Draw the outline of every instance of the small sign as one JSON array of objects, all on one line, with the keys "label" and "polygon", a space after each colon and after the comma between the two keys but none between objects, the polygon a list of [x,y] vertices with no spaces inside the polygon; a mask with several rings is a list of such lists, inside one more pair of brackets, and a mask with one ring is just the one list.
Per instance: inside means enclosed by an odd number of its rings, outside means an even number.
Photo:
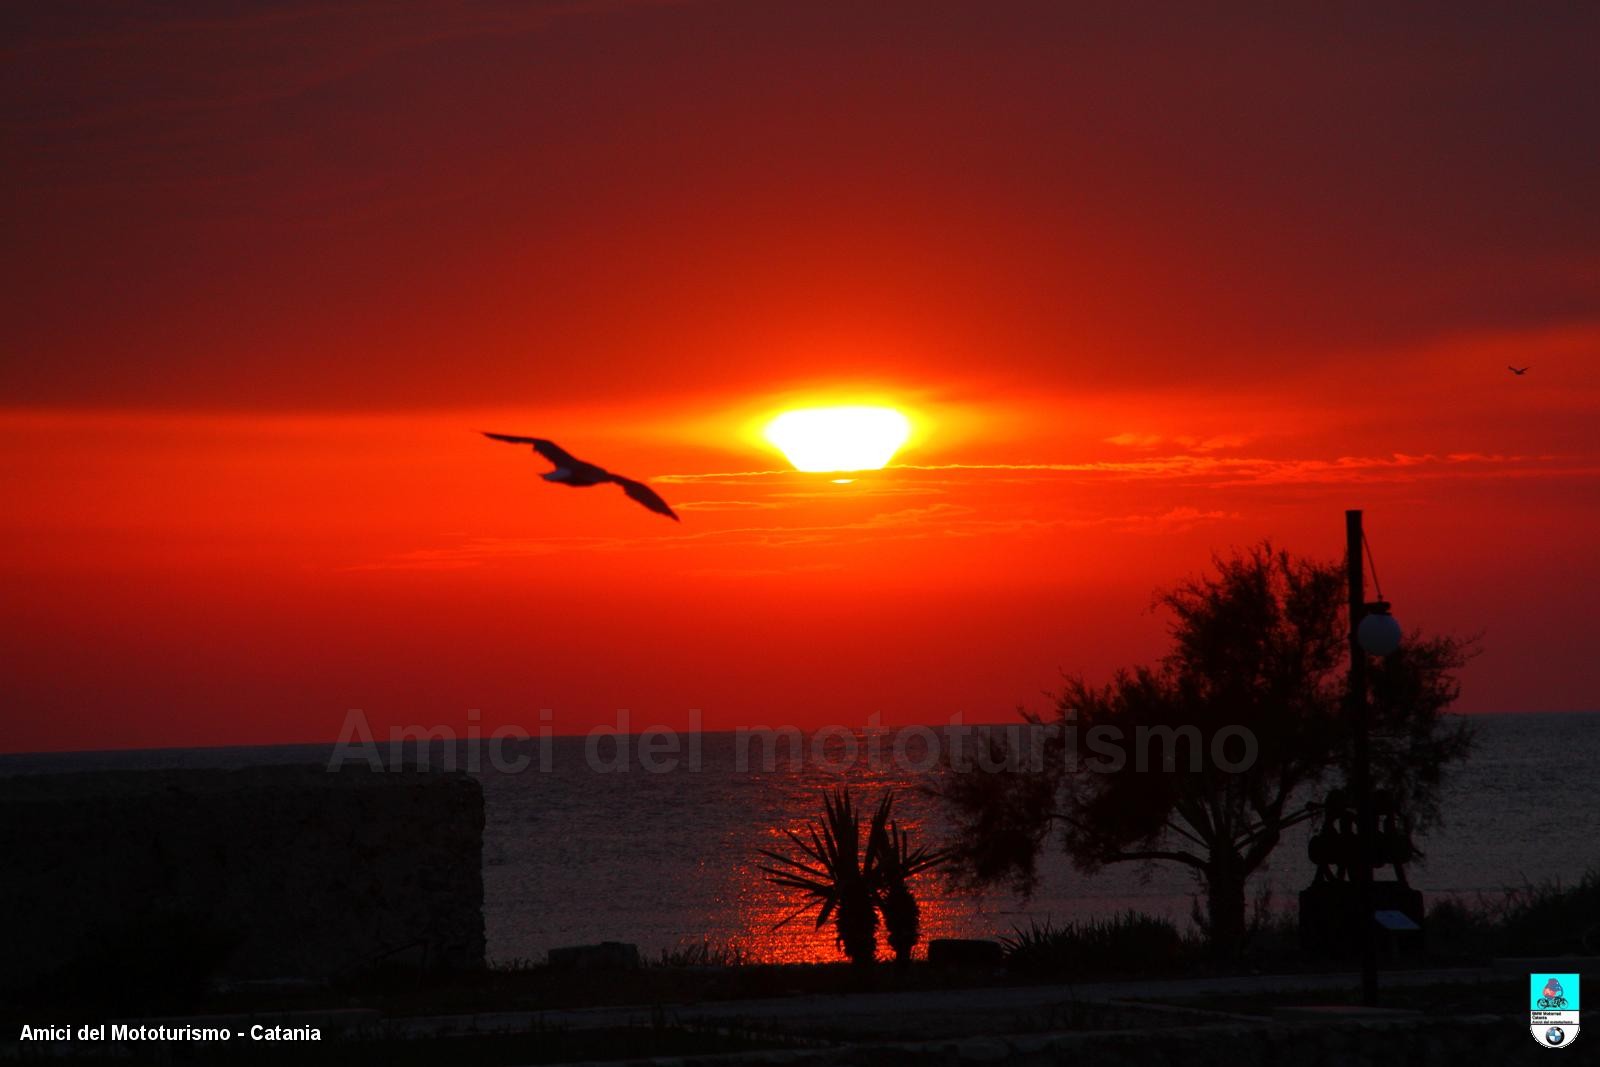
[{"label": "small sign", "polygon": [[1386,930],[1395,932],[1420,930],[1419,925],[1403,912],[1396,910],[1379,910],[1374,913],[1374,917],[1380,926]]},{"label": "small sign", "polygon": [[1574,1043],[1579,1033],[1580,977],[1577,973],[1535,973],[1530,976],[1530,1030],[1537,1042],[1547,1048],[1564,1048]]}]

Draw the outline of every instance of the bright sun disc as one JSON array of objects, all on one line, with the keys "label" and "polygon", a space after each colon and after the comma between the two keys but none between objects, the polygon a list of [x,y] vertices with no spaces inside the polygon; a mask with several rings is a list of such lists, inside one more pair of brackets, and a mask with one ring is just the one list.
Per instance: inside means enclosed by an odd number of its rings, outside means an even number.
[{"label": "bright sun disc", "polygon": [[883,468],[910,436],[911,425],[905,415],[891,408],[857,406],[788,410],[773,419],[764,429],[765,437],[781,451],[797,470],[809,472],[845,472]]}]

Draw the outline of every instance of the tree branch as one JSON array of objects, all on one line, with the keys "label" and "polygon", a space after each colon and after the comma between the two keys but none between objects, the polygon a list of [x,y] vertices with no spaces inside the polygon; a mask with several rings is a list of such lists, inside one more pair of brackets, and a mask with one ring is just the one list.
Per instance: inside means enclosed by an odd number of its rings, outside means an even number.
[{"label": "tree branch", "polygon": [[1102,859],[1103,863],[1149,860],[1156,860],[1178,862],[1202,871],[1206,866],[1205,861],[1191,854],[1180,851],[1158,850],[1143,850],[1139,851],[1122,851],[1108,855]]},{"label": "tree branch", "polygon": [[1195,834],[1177,825],[1169,818],[1165,823],[1166,828],[1170,831],[1182,837],[1203,848],[1209,848],[1208,843]]},{"label": "tree branch", "polygon": [[1248,827],[1232,840],[1236,847],[1243,847],[1259,837],[1268,830],[1279,832],[1315,816],[1317,810],[1308,805],[1295,814],[1272,821],[1264,821]]}]

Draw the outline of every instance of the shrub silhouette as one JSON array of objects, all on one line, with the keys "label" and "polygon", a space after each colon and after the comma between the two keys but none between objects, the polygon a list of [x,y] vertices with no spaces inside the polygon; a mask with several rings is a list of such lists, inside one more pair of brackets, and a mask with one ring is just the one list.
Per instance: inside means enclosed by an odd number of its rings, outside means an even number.
[{"label": "shrub silhouette", "polygon": [[880,912],[897,962],[907,963],[920,936],[920,907],[909,885],[911,877],[944,863],[946,854],[911,844],[909,834],[892,818],[893,790],[886,794],[876,809],[863,841],[861,820],[846,788],[824,796],[824,814],[802,834],[784,830],[805,858],[799,859],[771,849],[759,850],[777,865],[760,867],[774,885],[801,892],[805,898],[799,908],[777,925],[783,925],[813,908],[818,929],[833,920],[838,946],[853,963],[864,967],[875,961]]},{"label": "shrub silhouette", "polygon": [[771,883],[801,891],[808,899],[779,926],[815,907],[818,930],[833,919],[837,944],[854,965],[867,966],[875,960],[878,917],[876,909],[876,857],[870,848],[862,855],[860,821],[846,788],[825,796],[823,817],[808,828],[806,837],[785,828],[784,832],[806,857],[803,861],[766,848],[759,851],[781,867],[761,866]]},{"label": "shrub silhouette", "polygon": [[876,870],[878,875],[877,904],[887,931],[887,939],[898,965],[909,964],[914,946],[920,939],[920,907],[909,885],[909,880],[917,874],[941,866],[947,855],[923,845],[911,847],[908,834],[891,816],[894,795],[891,791],[886,794],[874,816],[869,837],[869,852],[876,856]]}]

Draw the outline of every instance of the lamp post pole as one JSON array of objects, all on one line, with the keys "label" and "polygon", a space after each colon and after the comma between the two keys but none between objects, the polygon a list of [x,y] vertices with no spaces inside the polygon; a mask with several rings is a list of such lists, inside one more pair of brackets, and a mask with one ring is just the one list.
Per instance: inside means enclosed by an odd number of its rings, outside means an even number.
[{"label": "lamp post pole", "polygon": [[1349,774],[1356,802],[1358,846],[1356,852],[1355,874],[1357,889],[1359,940],[1362,964],[1362,999],[1365,1006],[1376,1006],[1378,1002],[1377,951],[1372,885],[1372,857],[1377,835],[1376,817],[1371,782],[1367,680],[1368,654],[1359,641],[1358,631],[1366,609],[1364,586],[1362,510],[1346,510],[1347,568],[1349,587],[1349,676],[1350,724],[1353,730],[1352,764]]}]

